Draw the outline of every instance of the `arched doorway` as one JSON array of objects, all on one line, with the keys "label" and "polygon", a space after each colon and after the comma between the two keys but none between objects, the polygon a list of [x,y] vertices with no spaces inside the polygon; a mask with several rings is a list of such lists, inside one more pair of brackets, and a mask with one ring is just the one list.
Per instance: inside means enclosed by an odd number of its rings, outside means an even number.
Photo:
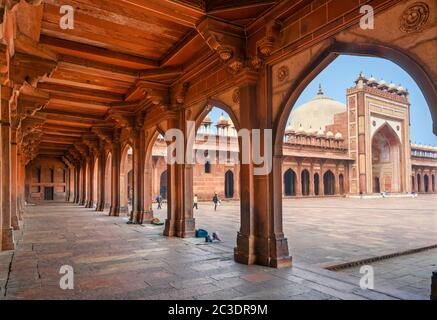
[{"label": "arched doorway", "polygon": [[375,132],[372,139],[372,167],[373,183],[376,183],[378,177],[380,187],[374,185],[373,190],[377,192],[402,192],[402,183],[401,172],[402,164],[400,142],[399,137],[391,126],[387,122]]},{"label": "arched doorway", "polygon": [[342,196],[345,192],[344,185],[344,178],[343,174],[340,174],[339,177],[339,191]]},{"label": "arched doorway", "polygon": [[411,191],[414,192],[415,192],[415,178],[413,174],[411,177]]},{"label": "arched doorway", "polygon": [[380,179],[379,177],[375,177],[374,179],[373,192],[375,193],[379,193],[381,192],[380,183]]},{"label": "arched doorway", "polygon": [[422,192],[421,176],[420,174],[417,174],[417,190],[419,193]]},{"label": "arched doorway", "polygon": [[324,195],[334,195],[335,193],[335,177],[332,171],[328,170],[324,175],[323,177],[324,181]]},{"label": "arched doorway", "polygon": [[288,169],[284,174],[284,184],[285,196],[296,196],[296,174],[292,169]]},{"label": "arched doorway", "polygon": [[309,187],[310,185],[310,175],[308,170],[304,169],[301,174],[301,178],[302,194],[304,196],[308,196],[310,192],[309,193],[310,189]]},{"label": "arched doorway", "polygon": [[228,198],[233,198],[234,194],[234,175],[232,171],[230,170],[228,170],[225,175],[225,197]]},{"label": "arched doorway", "polygon": [[433,192],[437,191],[435,189],[436,186],[435,185],[435,175],[432,175],[432,180],[431,178],[432,182],[432,192]]},{"label": "arched doorway", "polygon": [[163,199],[167,199],[167,170],[164,170],[160,176],[160,195],[161,195]]},{"label": "arched doorway", "polygon": [[424,192],[427,193],[429,192],[429,177],[426,173],[426,175],[424,175]]},{"label": "arched doorway", "polygon": [[316,196],[320,195],[320,178],[318,173],[315,173],[314,176],[314,192]]}]

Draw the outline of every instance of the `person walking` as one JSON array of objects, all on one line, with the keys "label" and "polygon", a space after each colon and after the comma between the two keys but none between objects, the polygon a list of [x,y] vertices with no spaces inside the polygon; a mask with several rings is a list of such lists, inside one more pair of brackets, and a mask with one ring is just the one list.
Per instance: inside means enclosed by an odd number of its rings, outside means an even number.
[{"label": "person walking", "polygon": [[198,198],[197,194],[194,195],[193,204],[193,209],[194,207],[197,211],[198,209]]},{"label": "person walking", "polygon": [[213,199],[214,207],[214,211],[216,211],[218,204],[219,206],[220,201],[216,192],[215,191]]},{"label": "person walking", "polygon": [[156,197],[157,204],[158,202],[158,208],[156,209],[162,209],[162,198],[161,194],[157,194],[159,195]]}]

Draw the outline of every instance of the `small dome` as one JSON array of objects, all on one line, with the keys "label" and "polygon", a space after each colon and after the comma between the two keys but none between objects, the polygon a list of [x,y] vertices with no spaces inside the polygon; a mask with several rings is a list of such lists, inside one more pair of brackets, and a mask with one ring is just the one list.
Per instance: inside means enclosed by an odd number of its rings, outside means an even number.
[{"label": "small dome", "polygon": [[222,113],[217,122],[217,125],[226,126],[230,125],[228,123],[228,122],[224,116],[224,114]]},{"label": "small dome", "polygon": [[320,128],[317,132],[317,136],[319,137],[323,137],[325,134],[325,132]]},{"label": "small dome", "polygon": [[391,82],[388,87],[388,91],[393,92],[397,90],[397,89],[396,85],[392,82]]},{"label": "small dome", "polygon": [[383,79],[379,81],[378,86],[380,89],[384,89],[387,88],[387,82],[386,84],[385,79],[384,81]]},{"label": "small dome", "polygon": [[304,128],[303,128],[301,124],[300,126],[296,132],[296,133],[301,134],[305,132]]},{"label": "small dome", "polygon": [[314,133],[314,132],[311,126],[310,127],[310,128],[305,131],[306,134],[311,135]]},{"label": "small dome", "polygon": [[335,139],[338,140],[342,139],[342,134],[339,132],[338,131],[335,135]]},{"label": "small dome", "polygon": [[202,122],[202,123],[206,123],[211,124],[212,122],[211,117],[210,119],[209,115],[207,115]]},{"label": "small dome", "polygon": [[360,72],[358,79],[354,82],[357,83],[361,80],[365,83],[368,81],[366,78],[364,73],[362,72]]},{"label": "small dome", "polygon": [[399,85],[398,89],[397,87],[398,94],[402,95],[400,94],[404,94],[406,93],[406,89],[403,87],[401,86],[403,85]]},{"label": "small dome", "polygon": [[368,80],[368,85],[372,86],[376,84],[377,84],[377,82],[376,78],[372,77],[374,76],[372,74],[371,76]]},{"label": "small dome", "polygon": [[327,138],[331,138],[335,136],[334,135],[331,131],[328,131],[326,134]]}]

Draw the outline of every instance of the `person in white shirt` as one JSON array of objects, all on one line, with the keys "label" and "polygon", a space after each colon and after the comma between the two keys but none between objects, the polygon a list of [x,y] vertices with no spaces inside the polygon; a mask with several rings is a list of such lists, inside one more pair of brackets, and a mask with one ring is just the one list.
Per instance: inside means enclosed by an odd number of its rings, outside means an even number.
[{"label": "person in white shirt", "polygon": [[195,209],[198,210],[198,199],[197,194],[194,195],[193,204],[193,208],[197,208]]}]

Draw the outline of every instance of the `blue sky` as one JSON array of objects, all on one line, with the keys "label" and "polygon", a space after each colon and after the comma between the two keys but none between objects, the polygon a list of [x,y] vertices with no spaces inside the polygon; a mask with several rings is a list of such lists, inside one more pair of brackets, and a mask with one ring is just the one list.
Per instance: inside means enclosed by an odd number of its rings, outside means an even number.
[{"label": "blue sky", "polygon": [[[437,138],[432,132],[432,123],[430,111],[421,90],[410,75],[400,67],[391,61],[379,58],[342,55],[334,61],[311,82],[303,92],[296,103],[297,107],[313,98],[317,93],[319,84],[321,84],[325,95],[329,96],[340,102],[345,103],[346,97],[346,89],[354,85],[359,73],[363,71],[367,77],[374,76],[377,80],[384,79],[388,84],[392,81],[397,85],[401,85],[409,90],[410,94],[411,112],[411,142],[437,146]],[[216,121],[223,111],[217,108],[213,108],[210,115],[213,121]]]}]

